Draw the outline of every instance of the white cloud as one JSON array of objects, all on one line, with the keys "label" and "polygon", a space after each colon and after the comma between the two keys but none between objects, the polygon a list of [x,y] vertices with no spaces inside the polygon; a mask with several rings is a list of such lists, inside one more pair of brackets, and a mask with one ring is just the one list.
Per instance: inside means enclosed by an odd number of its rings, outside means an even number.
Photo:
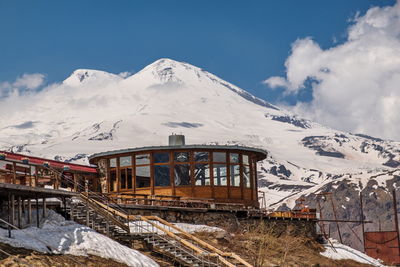
[{"label": "white cloud", "polygon": [[311,79],[316,82],[312,84],[313,100],[309,103],[299,103],[293,109],[297,112],[328,126],[352,132],[359,132],[382,137],[400,140],[400,2],[392,6],[381,8],[370,8],[364,16],[357,16],[348,30],[348,39],[343,43],[323,51],[318,44],[310,38],[301,39],[293,42],[291,54],[285,62],[286,72],[286,77],[271,77],[263,82],[273,88],[278,86],[285,87],[286,93],[295,94],[304,89],[306,81]]},{"label": "white cloud", "polygon": [[45,78],[45,74],[36,73],[34,74],[24,74],[16,79],[14,82],[0,82],[0,99],[5,97],[9,97],[9,96],[22,94],[30,92],[38,88],[44,84]]},{"label": "white cloud", "polygon": [[45,75],[44,74],[36,73],[34,74],[23,74],[20,78],[19,76],[13,84],[14,87],[21,88],[32,89],[30,90],[36,89],[40,86],[43,85],[45,79]]}]

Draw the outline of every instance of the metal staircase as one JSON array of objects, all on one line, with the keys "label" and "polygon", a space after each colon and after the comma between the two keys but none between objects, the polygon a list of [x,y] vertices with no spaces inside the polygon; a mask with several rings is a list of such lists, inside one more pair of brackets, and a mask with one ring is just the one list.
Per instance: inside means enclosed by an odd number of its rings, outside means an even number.
[{"label": "metal staircase", "polygon": [[[230,253],[224,252],[190,234],[170,223],[156,216],[150,216],[130,215],[121,207],[117,203],[113,203],[107,196],[97,192],[88,192],[87,188],[81,188],[82,192],[65,203],[64,209],[69,215],[71,219],[79,223],[87,226],[127,246],[131,245],[133,240],[141,240],[147,244],[149,248],[163,255],[171,260],[175,265],[182,266],[203,266],[207,267],[228,266],[228,267],[241,266],[251,267],[253,266],[234,253]],[[75,183],[60,173],[60,179],[74,184]]]}]

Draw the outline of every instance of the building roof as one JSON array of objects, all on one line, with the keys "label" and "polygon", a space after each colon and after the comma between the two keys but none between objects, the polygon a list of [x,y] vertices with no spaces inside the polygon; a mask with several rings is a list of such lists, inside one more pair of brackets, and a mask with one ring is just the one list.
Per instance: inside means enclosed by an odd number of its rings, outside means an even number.
[{"label": "building roof", "polygon": [[31,156],[2,151],[0,151],[0,153],[4,154],[6,155],[6,159],[16,161],[21,161],[25,158],[29,159],[29,164],[34,165],[42,165],[47,162],[50,166],[51,167],[61,169],[65,166],[68,166],[71,171],[74,171],[90,173],[97,173],[97,171],[95,167],[93,167],[82,165],[58,161],[42,158]]},{"label": "building roof", "polygon": [[240,146],[220,145],[183,145],[181,146],[153,146],[134,148],[130,148],[110,151],[97,153],[89,156],[89,160],[91,161],[97,158],[115,155],[120,154],[125,154],[137,152],[141,152],[153,150],[177,150],[194,149],[205,150],[203,149],[224,150],[240,150],[248,152],[254,152],[257,156],[257,160],[264,160],[267,156],[267,152],[264,150],[256,148]]}]

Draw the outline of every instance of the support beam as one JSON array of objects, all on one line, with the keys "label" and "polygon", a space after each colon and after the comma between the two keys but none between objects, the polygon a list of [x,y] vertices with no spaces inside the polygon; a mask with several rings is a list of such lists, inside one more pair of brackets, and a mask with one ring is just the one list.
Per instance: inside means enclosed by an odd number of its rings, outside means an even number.
[{"label": "support beam", "polygon": [[43,216],[41,217],[46,218],[46,198],[43,198],[42,202],[42,206],[43,210],[42,209]]},{"label": "support beam", "polygon": [[17,213],[18,219],[17,217],[18,224],[18,228],[22,229],[22,203],[21,196],[18,196],[17,203],[18,207],[17,208]]},{"label": "support beam", "polygon": [[36,198],[36,212],[37,228],[41,227],[40,226],[40,222],[39,213],[39,203],[37,195]]},{"label": "support beam", "polygon": [[12,222],[11,224],[15,226],[16,225],[15,212],[15,197],[12,193],[11,198],[11,222]]},{"label": "support beam", "polygon": [[27,209],[28,213],[27,219],[27,223],[30,224],[32,223],[32,206],[31,199],[28,199],[27,202],[27,207],[28,205]]},{"label": "support beam", "polygon": [[[8,223],[11,224],[12,224],[11,215],[12,210],[11,209],[11,196],[9,192],[8,195]],[[11,228],[9,224],[8,227],[8,237],[11,238]]]}]

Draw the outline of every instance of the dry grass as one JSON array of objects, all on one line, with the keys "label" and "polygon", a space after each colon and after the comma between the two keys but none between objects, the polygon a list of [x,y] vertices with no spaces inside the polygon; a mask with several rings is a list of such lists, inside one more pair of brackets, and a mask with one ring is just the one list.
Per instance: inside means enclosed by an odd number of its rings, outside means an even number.
[{"label": "dry grass", "polygon": [[286,267],[296,266],[335,267],[362,267],[371,265],[362,264],[351,260],[332,260],[322,256],[318,253],[324,250],[322,245],[311,239],[301,236],[294,236],[289,232],[283,233],[279,235],[275,234],[274,228],[260,222],[258,225],[244,229],[239,232],[229,234],[222,236],[218,234],[202,233],[195,234],[202,239],[211,243],[217,247],[226,251],[234,252],[239,255],[253,265],[257,267],[262,266],[279,266]]}]

